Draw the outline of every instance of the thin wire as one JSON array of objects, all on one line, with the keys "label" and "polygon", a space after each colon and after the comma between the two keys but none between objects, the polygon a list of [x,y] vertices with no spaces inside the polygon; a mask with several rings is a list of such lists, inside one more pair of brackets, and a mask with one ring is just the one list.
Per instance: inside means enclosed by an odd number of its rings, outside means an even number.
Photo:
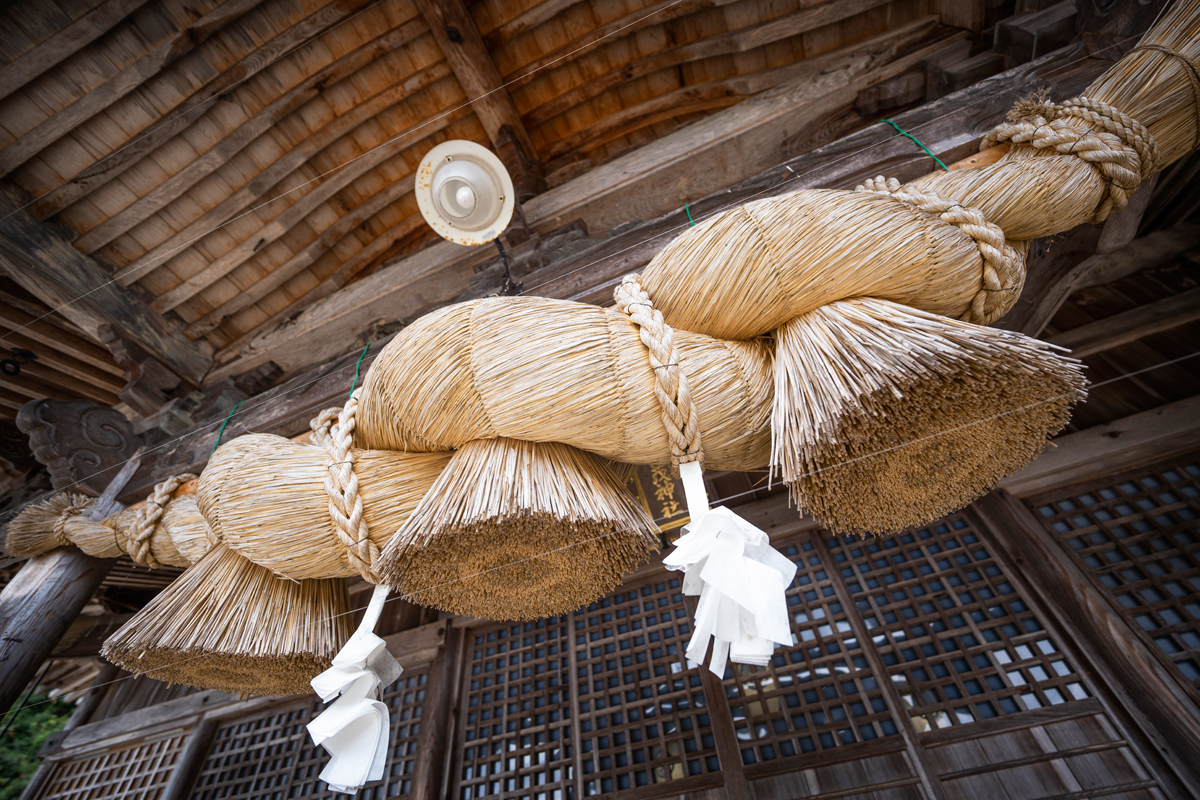
[{"label": "thin wire", "polygon": [[[1029,409],[1070,396],[1066,393],[986,417],[905,443],[867,454],[801,475],[807,477],[829,468],[835,468],[894,451],[905,446],[952,433],[1014,413]],[[424,589],[414,594],[419,594],[479,576],[520,563],[621,533],[633,532],[632,529],[620,529],[557,548]],[[1148,372],[1200,356],[1200,350],[1183,356],[1117,376],[1092,385],[1091,389],[1103,387]],[[302,627],[303,630],[345,616],[354,614],[361,609],[353,609],[348,611],[311,621]],[[205,654],[178,660],[139,674],[151,675],[155,672],[209,656]],[[740,497],[759,492],[762,488],[752,489],[715,501],[714,508]],[[90,688],[97,688],[137,677],[134,673],[103,684],[97,684]],[[384,603],[408,599],[398,594]],[[667,520],[671,517],[661,517],[654,520],[656,524]],[[46,700],[32,705],[50,702]]]},{"label": "thin wire", "polygon": [[[319,37],[331,33],[382,2],[384,0],[376,0],[369,5],[349,16],[330,28],[317,30],[307,39],[262,65],[258,69],[193,107],[177,111],[173,115],[162,119],[131,140],[93,164],[89,165],[61,183],[0,218],[1,222],[25,209],[80,177],[85,172],[93,170],[177,119],[214,102],[246,82],[259,75],[268,67],[313,42]],[[246,57],[252,57],[253,52]]]},{"label": "thin wire", "polygon": [[[142,265],[138,269],[161,262],[172,254],[241,219],[292,193],[296,192],[361,159],[453,114],[502,90],[526,77],[522,75],[472,100],[467,100],[457,106],[412,127],[368,150],[294,187],[259,205],[249,209],[206,232],[185,242]],[[685,0],[675,0],[675,2],[654,11],[547,63],[527,74],[531,75],[571,56],[575,53],[673,7]],[[131,269],[117,275],[76,298],[50,310],[26,324],[1,336],[0,341],[17,332],[115,282],[135,270]]]}]

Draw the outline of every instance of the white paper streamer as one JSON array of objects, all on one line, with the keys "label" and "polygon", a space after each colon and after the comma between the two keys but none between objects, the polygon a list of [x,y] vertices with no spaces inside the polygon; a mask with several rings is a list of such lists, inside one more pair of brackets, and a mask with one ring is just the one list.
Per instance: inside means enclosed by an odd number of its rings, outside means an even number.
[{"label": "white paper streamer", "polygon": [[724,507],[709,510],[700,464],[693,462],[679,465],[691,520],[663,564],[669,568],[684,571],[683,594],[699,596],[694,631],[685,655],[691,662],[702,663],[711,637],[714,641],[708,669],[722,677],[728,661],[765,666],[773,655],[775,643],[791,645],[792,637],[785,594],[795,575],[797,565],[770,546],[767,534]]},{"label": "white paper streamer", "polygon": [[306,726],[315,744],[322,746],[330,753],[331,759],[319,776],[334,791],[354,795],[366,782],[383,778],[390,728],[388,707],[379,700],[379,690],[395,681],[403,670],[387,650],[384,640],[373,633],[389,589],[381,585],[376,587],[359,628],[333,659],[331,668],[312,679],[311,684],[318,695],[327,702],[336,697],[336,701]]}]

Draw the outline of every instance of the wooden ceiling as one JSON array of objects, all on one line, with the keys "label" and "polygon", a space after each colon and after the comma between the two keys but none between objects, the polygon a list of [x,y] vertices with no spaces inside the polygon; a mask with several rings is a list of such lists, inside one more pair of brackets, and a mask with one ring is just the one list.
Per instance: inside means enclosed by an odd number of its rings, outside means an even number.
[{"label": "wooden ceiling", "polygon": [[[465,6],[456,0],[42,0],[12,3],[0,11],[0,176],[27,194],[25,212],[59,226],[76,250],[186,336],[216,365],[236,361],[239,347],[312,303],[433,241],[412,195],[413,172],[425,152],[447,138],[471,139],[499,151],[530,194],[554,186],[788,79],[790,66],[928,17],[936,30],[939,0],[484,0]],[[2,375],[0,414],[8,416],[42,383],[48,396],[81,396],[112,402],[121,371],[56,313],[2,341],[5,350],[57,327],[65,343],[27,373],[23,391]],[[50,310],[27,296],[7,305],[0,326],[9,331]]]}]

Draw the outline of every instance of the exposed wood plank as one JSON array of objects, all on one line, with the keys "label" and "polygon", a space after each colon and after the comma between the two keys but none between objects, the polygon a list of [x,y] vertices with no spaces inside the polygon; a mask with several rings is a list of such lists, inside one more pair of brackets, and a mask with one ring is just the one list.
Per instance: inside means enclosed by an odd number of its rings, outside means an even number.
[{"label": "exposed wood plank", "polygon": [[0,176],[6,175],[55,141],[132,91],[183,55],[193,50],[225,24],[255,5],[261,0],[229,0],[181,30],[108,80],[54,114],[0,151]]},{"label": "exposed wood plank", "polygon": [[51,658],[73,658],[98,656],[105,639],[132,618],[132,613],[124,614],[105,614],[93,616],[78,616],[70,625],[56,644],[51,654]]},{"label": "exposed wood plank", "polygon": [[1200,763],[1190,755],[1200,751],[1200,722],[1195,713],[1195,690],[1179,684],[1056,542],[1048,536],[1038,519],[1018,498],[1000,489],[974,502],[968,513],[978,519],[999,544],[1004,558],[1011,559],[1021,577],[1049,610],[1056,626],[1061,626],[1072,646],[1082,651],[1107,692],[1111,692],[1123,715],[1128,715],[1139,733],[1147,739],[1185,787],[1200,785]]},{"label": "exposed wood plank", "polygon": [[185,800],[191,797],[193,785],[205,763],[212,741],[216,734],[219,723],[214,719],[203,718],[192,728],[185,746],[172,770],[170,777],[159,796],[160,800]]},{"label": "exposed wood plank", "polygon": [[469,101],[493,144],[499,148],[502,141],[500,130],[505,126],[511,127],[529,159],[537,160],[539,156],[521,118],[471,15],[460,0],[415,0]]},{"label": "exposed wood plank", "polygon": [[[338,118],[283,155],[252,180],[239,188],[215,206],[123,268],[120,278],[125,285],[135,282],[180,250],[203,237],[239,214],[322,149],[366,120],[407,97],[449,76],[449,66],[439,62],[409,77]],[[399,40],[410,34],[414,36],[425,29],[422,21],[411,26],[406,25],[355,53],[354,57],[366,57],[382,46],[401,46]],[[326,80],[337,74],[332,69],[343,66],[341,60],[304,83],[306,93],[323,84],[322,75]]]},{"label": "exposed wood plank", "polygon": [[485,34],[483,38],[488,45],[493,48],[500,43],[508,41],[530,31],[568,9],[585,0],[544,0],[529,8]]},{"label": "exposed wood plank", "polygon": [[[524,204],[527,219],[539,230],[549,221],[583,219],[592,235],[603,233],[634,218],[650,219],[794,157],[798,148],[810,146],[831,119],[843,113],[853,114],[854,95],[861,89],[911,69],[931,50],[946,45],[943,41],[896,60],[895,49],[920,41],[932,31],[936,20],[927,17],[855,45],[818,56],[778,71],[787,80],[774,89],[746,100],[733,109],[709,117],[603,165]],[[755,84],[746,87],[750,93],[767,87]]]},{"label": "exposed wood plank", "polygon": [[468,109],[460,108],[439,117],[433,122],[420,124],[363,154],[350,163],[315,181],[315,187],[260,229],[194,275],[157,298],[151,304],[151,308],[161,313],[171,310],[192,297],[251,258],[258,249],[273,242],[286,234],[310,213],[363,174],[392,158],[405,147],[445,128],[467,115]]},{"label": "exposed wood plank", "polygon": [[102,405],[112,406],[121,402],[117,395],[122,386],[114,390],[103,388],[87,380],[82,380],[52,367],[47,360],[40,358],[21,365],[19,375],[14,377],[5,376],[5,380],[20,385],[27,385],[34,381],[39,382],[41,386],[56,387],[74,396],[90,399]]},{"label": "exposed wood plank", "polygon": [[1163,332],[1200,319],[1200,288],[1189,291],[1066,331],[1048,339],[1051,343],[1070,349],[1074,357],[1083,358],[1154,334]]},{"label": "exposed wood plank", "polygon": [[312,32],[306,25],[287,29],[203,85],[172,110],[169,117],[158,120],[150,129],[139,132],[107,154],[94,165],[37,199],[32,206],[33,213],[42,218],[52,216],[117,176],[195,122],[206,107],[215,99],[251,78],[312,36]]},{"label": "exposed wood plank", "polygon": [[999,486],[1015,496],[1025,497],[1088,480],[1092,477],[1110,472],[1118,464],[1122,469],[1157,462],[1200,447],[1200,397],[1193,397],[1085,430],[1059,437],[1030,464],[1002,481]]},{"label": "exposed wood plank", "polygon": [[983,32],[986,22],[987,3],[983,0],[937,0],[937,10],[943,23],[947,25],[966,29],[977,34]]},{"label": "exposed wood plank", "polygon": [[102,370],[69,355],[69,350],[61,351],[52,345],[44,347],[42,342],[24,335],[25,331],[16,332],[15,331],[0,332],[0,346],[11,348],[20,348],[35,353],[38,364],[50,367],[65,375],[86,382],[94,388],[109,393],[114,397],[125,385],[124,380],[110,372]]},{"label": "exposed wood plank", "polygon": [[413,765],[412,787],[409,796],[412,800],[438,800],[444,762],[451,745],[449,737],[450,721],[456,704],[454,694],[460,650],[463,644],[463,631],[453,631],[447,635],[452,623],[448,620],[435,623],[443,641],[438,649],[430,669],[430,677],[426,690],[426,700],[422,715],[422,728]]},{"label": "exposed wood plank", "polygon": [[393,183],[342,217],[315,240],[296,253],[284,263],[272,269],[269,275],[240,293],[232,300],[220,306],[185,328],[185,334],[192,337],[203,336],[232,315],[256,303],[304,269],[314,263],[317,259],[360,225],[393,202],[412,192],[416,178],[411,174],[403,179]]},{"label": "exposed wood plank", "polygon": [[[93,368],[120,377],[124,371],[116,365],[110,353],[102,347],[65,331],[50,322],[50,317],[42,319],[15,307],[6,296],[0,295],[0,329],[15,332],[47,348],[52,348]],[[27,347],[40,355],[44,352],[43,347]],[[0,334],[4,342],[10,342],[9,334]]]},{"label": "exposed wood plank", "polygon": [[749,28],[733,31],[661,51],[620,66],[560,94],[523,115],[527,125],[535,127],[598,95],[623,83],[659,70],[706,58],[742,53],[835,23],[885,4],[892,0],[841,0],[815,6]]},{"label": "exposed wood plank", "polygon": [[91,598],[116,560],[93,558],[74,548],[59,548],[47,554],[30,558],[0,594],[0,707],[10,708],[83,607]]},{"label": "exposed wood plank", "polygon": [[[267,361],[296,364],[297,356],[311,354],[315,362],[334,356],[341,342],[352,341],[375,319],[391,320],[408,319],[431,308],[408,287],[440,269],[444,281],[462,281],[456,245],[440,242],[423,251],[384,268],[313,305],[278,328],[264,333],[241,349],[241,358],[213,370],[212,380],[233,376]],[[1026,93],[1031,82],[1046,81],[1057,96],[1071,96],[1081,90],[1107,66],[1106,62],[1080,57],[1082,46],[1060,51],[894,118],[898,124],[917,135],[946,161],[973,154],[983,133],[1002,120],[1013,103]],[[883,173],[906,181],[926,174],[933,163],[919,148],[887,126],[876,125],[769,169],[726,190],[718,190],[691,203],[691,215],[702,218],[753,199],[801,188],[853,186],[864,178]],[[676,205],[677,210],[632,227],[525,277],[525,293],[604,304],[611,303],[612,286],[625,274],[642,268],[671,238],[689,227],[688,214]],[[547,192],[525,205],[526,218],[534,230],[544,234],[579,219],[580,195],[572,181]],[[603,207],[616,214],[623,203],[627,220],[631,217],[629,192],[611,195]],[[642,170],[650,167],[643,161],[637,162]]]},{"label": "exposed wood plank", "polygon": [[146,2],[146,0],[107,0],[60,31],[0,69],[0,100],[23,87],[48,70],[107,32],[127,16]]},{"label": "exposed wood plank", "polygon": [[0,263],[8,276],[98,340],[100,325],[112,325],[187,380],[199,386],[212,362],[197,346],[118,283],[109,278],[96,263],[76,250],[59,231],[20,209],[22,197],[13,187],[5,186],[0,201],[0,212],[5,215],[0,221]]},{"label": "exposed wood plank", "polygon": [[[271,126],[319,93],[314,76],[300,83],[268,104],[181,170],[119,212],[79,237],[74,245],[89,255],[153,214],[224,163]],[[372,0],[335,0],[289,30],[288,38],[306,41],[347,18]],[[237,95],[226,96],[228,102],[237,102]]]}]

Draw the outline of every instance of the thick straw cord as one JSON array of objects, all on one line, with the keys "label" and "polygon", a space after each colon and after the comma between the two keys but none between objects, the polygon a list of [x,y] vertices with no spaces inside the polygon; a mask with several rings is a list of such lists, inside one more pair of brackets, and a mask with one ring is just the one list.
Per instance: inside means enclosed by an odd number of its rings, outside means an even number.
[{"label": "thick straw cord", "polygon": [[627,314],[638,327],[641,340],[648,350],[649,360],[655,376],[654,390],[662,411],[662,418],[669,440],[674,463],[703,462],[700,427],[696,408],[693,402],[687,379],[680,366],[680,356],[674,342],[674,331],[664,320],[661,312],[654,308],[648,294],[641,286],[637,274],[626,275],[613,292],[618,309]]},{"label": "thick straw cord", "polygon": [[859,186],[856,190],[891,196],[957,227],[974,241],[979,248],[982,259],[981,287],[968,308],[959,318],[963,321],[984,325],[989,324],[999,318],[1013,306],[1019,296],[1025,277],[1024,255],[1008,242],[1002,228],[986,221],[982,212],[977,209],[964,207],[959,203],[913,187],[902,187],[897,178],[885,179],[879,176]]},{"label": "thick straw cord", "polygon": [[1009,120],[993,129],[981,142],[981,150],[1006,141],[1078,157],[1096,168],[1107,186],[1107,191],[1093,218],[1093,222],[1102,222],[1110,213],[1122,209],[1142,182],[1157,169],[1160,155],[1158,146],[1149,130],[1139,122],[1105,102],[1081,96],[1058,104],[1035,98],[1020,102],[1009,113]]},{"label": "thick straw cord", "polygon": [[325,487],[329,500],[329,512],[337,538],[344,547],[350,565],[370,583],[377,585],[380,581],[374,570],[374,564],[379,555],[379,547],[370,540],[361,497],[358,477],[354,469],[353,434],[361,389],[356,389],[338,415],[336,423],[332,422],[332,410],[323,411],[311,424],[314,442],[327,450]]},{"label": "thick straw cord", "polygon": [[1183,67],[1191,85],[1195,113],[1194,124],[1196,132],[1192,149],[1200,149],[1200,68],[1195,60],[1172,48],[1159,44],[1151,43],[1136,46],[1131,53],[1152,51],[1160,53],[1175,60]]},{"label": "thick straw cord", "polygon": [[163,566],[152,552],[151,541],[161,522],[164,512],[171,501],[174,493],[182,484],[197,478],[196,474],[182,473],[157,484],[143,507],[139,509],[132,523],[124,532],[127,538],[126,551],[130,558],[136,563],[145,565],[151,568],[158,568]]}]

